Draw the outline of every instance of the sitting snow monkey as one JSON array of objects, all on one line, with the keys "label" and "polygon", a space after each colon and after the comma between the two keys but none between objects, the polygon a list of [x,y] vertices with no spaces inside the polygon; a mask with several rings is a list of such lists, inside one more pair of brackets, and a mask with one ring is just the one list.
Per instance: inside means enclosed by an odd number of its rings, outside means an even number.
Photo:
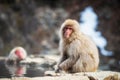
[{"label": "sitting snow monkey", "polygon": [[56,72],[59,72],[61,70],[67,72],[73,73],[78,72],[93,72],[97,70],[99,63],[99,57],[98,50],[96,46],[88,36],[84,34],[80,31],[80,27],[79,23],[76,20],[68,19],[61,25],[60,34],[60,44],[59,46],[61,54],[61,58],[57,66]]}]

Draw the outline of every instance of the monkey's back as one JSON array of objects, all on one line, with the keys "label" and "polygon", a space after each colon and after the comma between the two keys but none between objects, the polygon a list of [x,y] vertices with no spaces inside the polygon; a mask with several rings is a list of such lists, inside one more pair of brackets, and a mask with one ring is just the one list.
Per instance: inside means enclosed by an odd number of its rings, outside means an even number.
[{"label": "monkey's back", "polygon": [[88,72],[92,72],[97,70],[99,63],[99,57],[98,50],[95,44],[92,40],[93,39],[90,39],[87,35],[83,34],[81,35],[72,41],[69,47],[70,50],[67,52],[70,53],[68,52],[73,50],[71,49],[76,49],[76,52],[78,53],[72,53],[75,55],[79,56],[79,59],[78,59],[73,67],[73,72],[84,72],[82,71]]},{"label": "monkey's back", "polygon": [[96,45],[90,37],[84,34],[83,34],[79,37],[81,37],[79,40],[81,44],[80,46],[81,52],[82,53],[91,54],[95,55],[93,57],[97,60],[95,61],[99,63],[99,55],[98,50]]}]

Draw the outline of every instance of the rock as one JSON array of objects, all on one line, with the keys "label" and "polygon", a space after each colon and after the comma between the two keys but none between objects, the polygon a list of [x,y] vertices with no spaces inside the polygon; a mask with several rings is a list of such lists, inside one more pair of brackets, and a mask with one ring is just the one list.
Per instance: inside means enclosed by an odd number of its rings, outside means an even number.
[{"label": "rock", "polygon": [[[16,77],[11,79],[14,80],[90,80],[86,77],[82,76],[75,76],[67,75],[69,76],[64,76],[58,77],[60,76],[54,77],[48,77],[50,76],[42,77],[37,77],[33,78],[23,77]],[[1,79],[0,80],[12,80],[7,78],[3,78]]]},{"label": "rock", "polygon": [[109,76],[104,78],[104,80],[119,80],[120,78],[119,79],[118,74],[113,74],[115,75],[109,75]]},{"label": "rock", "polygon": [[[93,72],[85,72],[77,73],[73,74],[61,73],[58,75],[52,74],[55,72],[51,71],[49,71],[47,72],[51,74],[54,76],[50,76],[36,77],[31,78],[27,77],[16,77],[11,79],[16,80],[120,80],[120,73],[118,72],[107,71]],[[11,80],[8,78],[1,78],[0,80]]]},{"label": "rock", "polygon": [[46,76],[60,76],[62,74],[58,73],[55,73],[55,71],[47,71],[43,74]]},{"label": "rock", "polygon": [[32,63],[43,64],[44,63],[44,59],[42,58],[32,58],[26,57],[28,58],[20,62],[23,63]]},{"label": "rock", "polygon": [[60,73],[56,73],[53,71],[47,71],[46,70],[45,75],[50,76],[59,76],[57,75],[62,76],[70,75],[73,76],[82,76],[90,78],[88,79],[91,80],[105,80],[103,79],[108,80],[112,78],[113,80],[117,80],[120,79],[120,73],[116,72],[109,71],[105,71],[91,72],[84,72],[72,74]]},{"label": "rock", "polygon": [[45,55],[47,56],[43,55],[43,56],[35,57],[30,58],[32,57],[26,57],[28,58],[20,62],[23,63],[31,63],[42,64],[46,63],[50,65],[51,65],[55,64],[57,59],[59,58],[53,55]]},{"label": "rock", "polygon": [[74,74],[77,75],[83,75],[84,74],[89,77],[90,76],[96,79],[100,80],[104,80],[104,78],[108,77],[110,75],[118,75],[119,80],[120,78],[120,73],[118,72],[106,71],[99,71],[97,72],[91,72],[79,73]]}]

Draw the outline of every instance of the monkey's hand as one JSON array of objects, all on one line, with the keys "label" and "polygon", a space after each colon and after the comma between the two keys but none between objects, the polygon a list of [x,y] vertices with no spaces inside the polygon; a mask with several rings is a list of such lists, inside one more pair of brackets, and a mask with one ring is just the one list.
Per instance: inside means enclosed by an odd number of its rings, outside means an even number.
[{"label": "monkey's hand", "polygon": [[58,65],[56,69],[55,68],[55,73],[60,73],[61,69]]},{"label": "monkey's hand", "polygon": [[56,68],[55,73],[59,73],[60,71],[61,70],[57,69]]}]

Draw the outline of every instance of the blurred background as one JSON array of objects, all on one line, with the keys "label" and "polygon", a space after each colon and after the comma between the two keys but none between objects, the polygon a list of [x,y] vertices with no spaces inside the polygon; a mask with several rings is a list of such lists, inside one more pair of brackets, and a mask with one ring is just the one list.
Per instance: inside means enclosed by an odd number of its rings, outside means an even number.
[{"label": "blurred background", "polygon": [[37,55],[35,56],[42,54],[51,54],[58,55],[58,47],[59,39],[58,32],[61,25],[65,19],[70,18],[75,19],[79,21],[81,26],[81,31],[82,31],[92,37],[92,38],[96,44],[99,50],[100,56],[100,69],[105,70],[120,71],[120,4],[120,0],[0,0],[0,56],[7,56],[12,48],[16,46],[20,46],[24,47],[27,51],[29,55]]}]

